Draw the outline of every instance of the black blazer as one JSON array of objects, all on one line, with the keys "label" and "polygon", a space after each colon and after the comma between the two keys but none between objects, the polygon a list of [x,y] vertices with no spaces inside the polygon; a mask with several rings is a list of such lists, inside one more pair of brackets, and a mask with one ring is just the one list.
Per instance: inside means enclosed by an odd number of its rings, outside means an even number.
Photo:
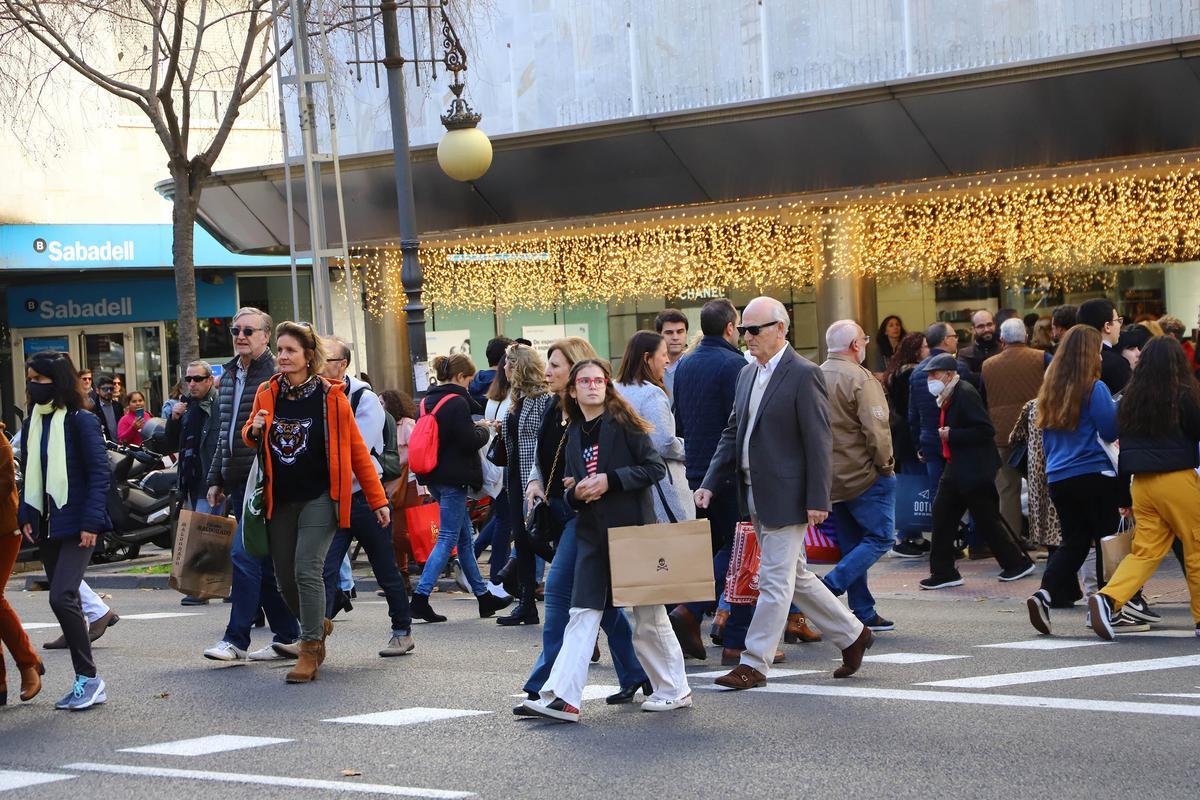
[{"label": "black blazer", "polygon": [[1106,344],[1102,346],[1101,356],[1102,360],[1101,380],[1107,386],[1114,397],[1122,392],[1132,375],[1132,368],[1127,360],[1113,347]]},{"label": "black blazer", "polygon": [[950,429],[949,442],[950,459],[944,468],[943,478],[960,488],[967,489],[994,482],[1000,464],[999,455],[994,442],[994,428],[989,414],[978,391],[968,381],[960,380],[947,405],[944,425]]},{"label": "black blazer", "polygon": [[[608,528],[656,523],[650,487],[666,476],[666,467],[646,434],[632,431],[619,424],[606,412],[600,417],[598,474],[605,473],[610,476],[610,490],[594,502],[588,503],[576,500],[573,489],[565,493],[566,501],[577,510],[576,537],[578,547],[571,607],[604,609],[611,599],[611,579],[608,548]],[[582,457],[582,437],[578,422],[569,426],[562,456],[565,462],[565,475],[574,478],[577,483],[587,477],[588,473]]]}]

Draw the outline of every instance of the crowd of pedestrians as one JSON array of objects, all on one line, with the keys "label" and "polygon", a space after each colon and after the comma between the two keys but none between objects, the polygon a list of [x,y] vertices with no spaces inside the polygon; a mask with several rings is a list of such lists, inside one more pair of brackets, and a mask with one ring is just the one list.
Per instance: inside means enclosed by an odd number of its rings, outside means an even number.
[{"label": "crowd of pedestrians", "polygon": [[[416,650],[412,622],[443,623],[430,598],[451,563],[484,617],[506,626],[542,625],[542,644],[515,715],[579,721],[589,660],[596,661],[603,629],[620,685],[608,704],[631,703],[641,691],[644,711],[668,712],[693,705],[684,659],[706,659],[704,620],[728,670],[715,683],[733,690],[762,686],[784,655],[779,642],[829,642],[841,656],[834,678],[856,674],[877,633],[894,629],[867,585],[870,569],[883,555],[929,559],[928,591],[963,584],[958,558],[994,558],[1003,582],[1032,577],[1040,550],[1048,560],[1027,606],[1033,628],[1050,635],[1052,612],[1087,599],[1090,625],[1103,639],[1159,621],[1140,588],[1172,548],[1185,568],[1200,636],[1200,389],[1178,319],[1127,326],[1107,299],[1059,308],[1046,320],[979,311],[970,318],[971,344],[947,321],[910,334],[896,315],[884,319],[875,337],[879,359],[867,367],[871,339],[856,320],[837,320],[824,333],[827,359],[815,365],[791,347],[789,310],[773,297],[758,297],[740,313],[728,299],[711,300],[700,310],[700,335],[690,336],[688,314],[668,308],[626,342],[617,373],[579,336],[557,340],[542,355],[529,344],[498,337],[487,344],[484,372],[462,353],[433,359],[434,383],[419,401],[354,376],[347,342],[319,336],[307,322],[274,323],[261,309],[240,308],[230,328],[236,353],[217,376],[204,360],[188,364],[178,399],[164,408],[163,449],[177,454],[180,506],[236,518],[228,626],[203,657],[219,661],[293,661],[288,683],[318,680],[337,614],[352,609],[348,553],[356,541],[372,567],[391,620],[379,656],[403,656]],[[19,457],[4,443],[0,453],[0,574],[7,579],[22,538],[37,543],[76,680],[56,707],[79,710],[107,701],[90,643],[118,618],[82,581],[99,533],[105,532],[110,476],[105,440],[140,446],[149,411],[140,391],[122,397],[113,376],[78,373],[65,353],[38,353],[26,362],[28,410]],[[614,608],[608,546],[610,527],[707,520],[715,581],[711,601]],[[8,604],[0,601],[0,636],[20,669],[22,701],[38,694],[45,669]],[[757,601],[734,603],[727,582],[741,522],[748,522],[758,547]],[[930,542],[919,524],[896,527],[899,477],[927,486],[933,504]],[[1118,530],[1122,515],[1135,521],[1131,554],[1105,583],[1100,539]],[[805,536],[831,524],[841,559],[820,578],[807,567]],[[418,561],[405,512],[429,500],[437,507],[437,537]],[[254,625],[270,626],[272,643],[250,651]],[[477,560],[490,550],[486,579]]]}]

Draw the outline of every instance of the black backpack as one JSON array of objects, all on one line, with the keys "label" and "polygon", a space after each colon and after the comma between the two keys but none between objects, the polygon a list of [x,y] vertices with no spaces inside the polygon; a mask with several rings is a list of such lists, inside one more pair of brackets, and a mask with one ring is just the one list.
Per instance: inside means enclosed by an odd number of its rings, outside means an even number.
[{"label": "black backpack", "polygon": [[[381,454],[371,450],[372,455],[377,458],[382,469],[381,481],[386,483],[400,478],[403,474],[404,470],[401,464],[398,449],[397,422],[384,408],[383,450]],[[363,392],[368,388],[364,386],[355,391],[350,398],[353,413],[357,414],[357,408]]]}]

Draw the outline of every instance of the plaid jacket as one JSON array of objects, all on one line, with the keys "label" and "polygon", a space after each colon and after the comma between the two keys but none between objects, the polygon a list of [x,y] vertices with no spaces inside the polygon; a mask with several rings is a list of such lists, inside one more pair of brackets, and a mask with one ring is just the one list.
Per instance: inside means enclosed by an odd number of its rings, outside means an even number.
[{"label": "plaid jacket", "polygon": [[508,455],[509,484],[514,486],[512,471],[514,466],[519,468],[519,489],[522,497],[530,477],[530,473],[537,461],[537,449],[542,422],[553,398],[552,394],[547,393],[534,398],[526,397],[520,399],[510,407],[509,413],[505,419],[504,432],[506,451]]}]

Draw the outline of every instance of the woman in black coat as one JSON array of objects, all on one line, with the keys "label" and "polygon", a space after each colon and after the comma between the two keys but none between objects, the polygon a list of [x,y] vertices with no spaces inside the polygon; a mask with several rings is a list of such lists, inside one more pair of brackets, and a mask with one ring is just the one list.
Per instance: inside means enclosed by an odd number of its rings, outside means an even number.
[{"label": "woman in black coat", "polygon": [[[613,388],[608,363],[591,358],[574,364],[568,386],[566,404],[571,422],[564,447],[566,499],[578,512],[576,534],[578,546],[570,613],[561,648],[537,700],[526,700],[523,707],[535,715],[577,723],[589,661],[604,611],[611,606],[611,577],[609,568],[608,529],[656,522],[650,487],[665,476],[665,467],[647,434],[647,423],[637,416]],[[670,711],[693,704],[684,668],[683,655],[662,604],[628,608],[634,626],[633,643],[638,658],[648,675],[655,692],[641,705],[644,711]]]}]

